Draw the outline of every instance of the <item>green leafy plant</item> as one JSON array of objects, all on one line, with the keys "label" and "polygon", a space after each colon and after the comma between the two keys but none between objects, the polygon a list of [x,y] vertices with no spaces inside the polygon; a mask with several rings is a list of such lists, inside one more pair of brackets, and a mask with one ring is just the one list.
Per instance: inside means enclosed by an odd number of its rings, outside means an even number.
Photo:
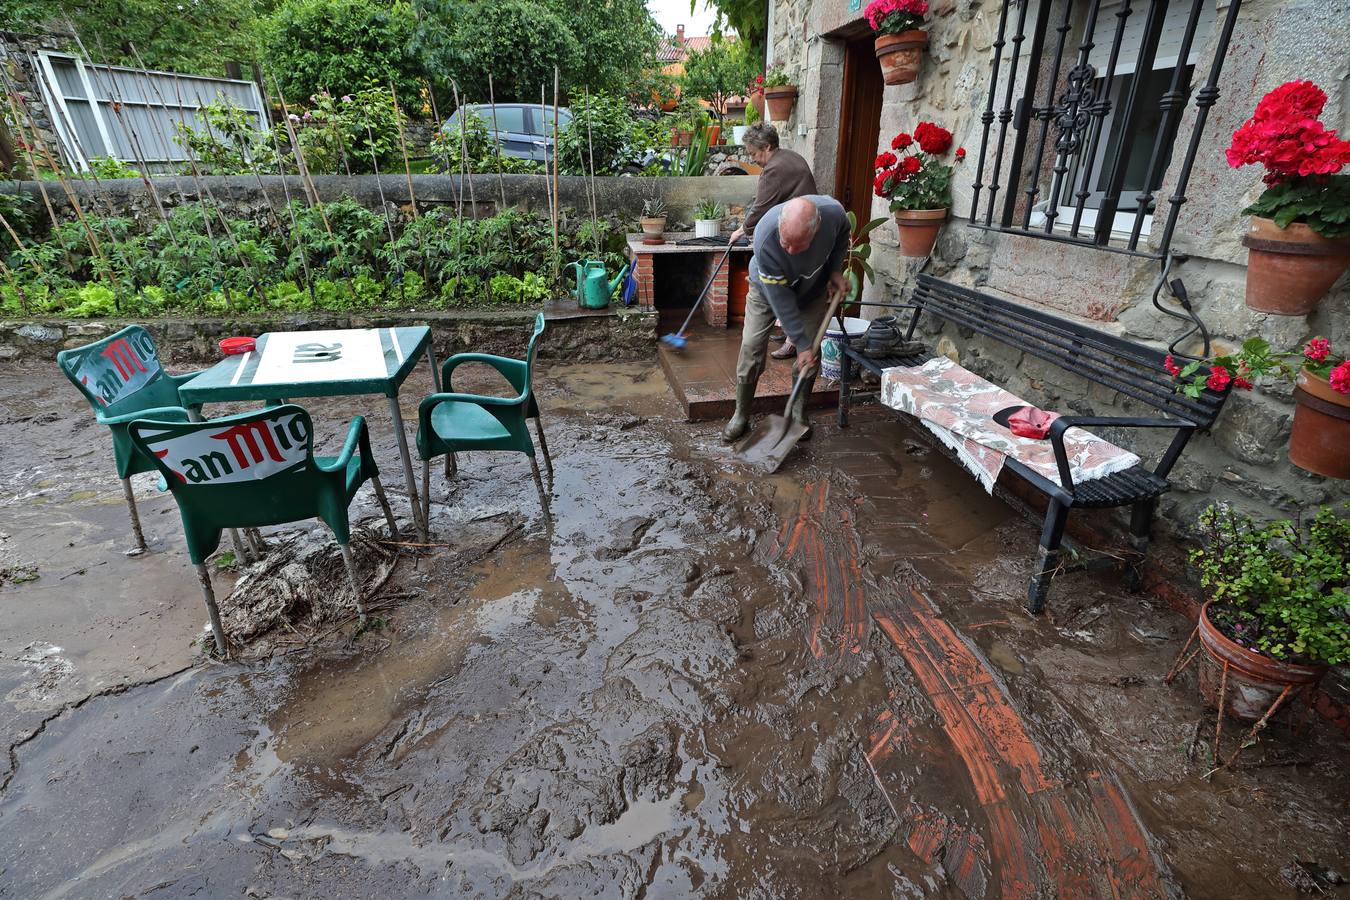
[{"label": "green leafy plant", "polygon": [[[950,207],[953,166],[938,159],[952,148],[953,138],[949,131],[931,122],[920,122],[912,134],[901,132],[891,140],[891,150],[879,154],[875,160],[874,194],[889,200],[891,211],[937,209]],[[964,148],[957,148],[955,156],[959,163],[965,156]]]},{"label": "green leafy plant", "polygon": [[855,302],[861,299],[861,293],[864,281],[875,281],[875,273],[869,262],[872,246],[868,240],[870,234],[887,221],[884,217],[873,219],[859,227],[854,213],[850,210],[847,214],[850,231],[850,240],[844,267],[850,286],[847,302]]},{"label": "green leafy plant", "polygon": [[763,76],[763,80],[759,87],[769,87],[792,86],[793,84],[786,71],[782,63],[777,63],[766,71]]},{"label": "green leafy plant", "polygon": [[123,162],[112,157],[95,157],[89,160],[90,172],[100,180],[109,180],[131,178],[140,178],[140,172]]},{"label": "green leafy plant", "polygon": [[203,122],[199,129],[187,121],[175,122],[174,141],[188,150],[202,174],[219,175],[243,174],[254,171],[254,166],[267,171],[275,170],[277,157],[270,130],[254,128],[254,115],[221,97],[197,111]]},{"label": "green leafy plant", "polygon": [[1293,382],[1302,370],[1327,380],[1337,392],[1350,394],[1350,361],[1344,354],[1333,354],[1329,340],[1319,337],[1311,338],[1298,352],[1275,352],[1268,341],[1260,337],[1253,337],[1246,340],[1238,351],[1189,362],[1184,366],[1179,365],[1169,353],[1163,367],[1178,381],[1178,390],[1192,397],[1198,397],[1207,389],[1221,392],[1231,387],[1251,391],[1257,378],[1267,375]]},{"label": "green leafy plant", "polygon": [[693,217],[697,220],[719,220],[725,215],[725,209],[723,205],[711,199],[704,199],[693,208]]},{"label": "green leafy plant", "polygon": [[1191,562],[1199,567],[1200,580],[1212,602],[1209,619],[1231,640],[1275,659],[1336,665],[1350,661],[1350,519],[1323,505],[1309,522],[1284,520],[1260,524],[1227,508],[1212,505],[1199,517],[1203,546],[1190,554]]},{"label": "green leafy plant", "polygon": [[665,218],[667,215],[667,208],[664,199],[660,197],[650,197],[643,202],[642,215],[645,218]]},{"label": "green leafy plant", "polygon": [[1270,218],[1280,229],[1296,222],[1306,224],[1311,230],[1325,238],[1334,239],[1350,235],[1350,175],[1290,179],[1271,186],[1252,204],[1242,210],[1243,214]]},{"label": "green leafy plant", "polygon": [[748,57],[745,44],[715,37],[706,49],[692,53],[686,61],[683,79],[684,91],[686,95],[700,98],[708,102],[720,123],[725,120],[728,102],[743,89],[754,68],[754,61]]},{"label": "green leafy plant", "polygon": [[593,160],[596,174],[617,174],[656,147],[649,129],[639,127],[626,100],[616,95],[596,94],[573,99],[570,108],[573,114],[572,120],[560,130],[557,143],[559,166],[563,174],[577,175],[590,174]]},{"label": "green leafy plant", "polygon": [[680,166],[680,174],[686,177],[700,176],[705,173],[711,140],[711,129],[705,125],[697,131],[692,142],[682,156]]},{"label": "green leafy plant", "polygon": [[522,279],[505,273],[492,277],[490,284],[491,292],[494,300],[511,304],[532,304],[541,303],[549,298],[551,292],[545,279],[533,272],[526,272]]}]

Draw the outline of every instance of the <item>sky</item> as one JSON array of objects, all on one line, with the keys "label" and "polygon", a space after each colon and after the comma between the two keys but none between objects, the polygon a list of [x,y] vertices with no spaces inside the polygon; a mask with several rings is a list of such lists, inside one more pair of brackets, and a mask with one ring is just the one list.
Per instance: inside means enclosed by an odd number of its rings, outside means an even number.
[{"label": "sky", "polygon": [[646,0],[648,8],[666,33],[674,35],[677,24],[685,24],[687,36],[699,36],[708,34],[711,29],[715,16],[711,8],[701,0],[697,0],[696,13],[690,14],[690,0]]}]

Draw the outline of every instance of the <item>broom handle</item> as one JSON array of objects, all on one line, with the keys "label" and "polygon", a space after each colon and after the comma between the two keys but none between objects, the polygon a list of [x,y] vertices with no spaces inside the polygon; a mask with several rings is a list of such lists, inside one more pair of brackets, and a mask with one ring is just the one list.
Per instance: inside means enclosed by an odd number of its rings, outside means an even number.
[{"label": "broom handle", "polygon": [[726,249],[714,267],[704,288],[680,329],[675,334],[682,335],[705,298],[717,274],[729,255],[733,245],[729,243]]},{"label": "broom handle", "polygon": [[[819,350],[831,320],[839,308],[843,298],[842,292],[833,292],[833,297],[829,307],[818,328],[814,338],[811,350],[818,358]],[[794,402],[804,381],[804,371],[799,371],[785,407],[785,417],[789,415]],[[817,358],[817,369],[820,362]]]}]

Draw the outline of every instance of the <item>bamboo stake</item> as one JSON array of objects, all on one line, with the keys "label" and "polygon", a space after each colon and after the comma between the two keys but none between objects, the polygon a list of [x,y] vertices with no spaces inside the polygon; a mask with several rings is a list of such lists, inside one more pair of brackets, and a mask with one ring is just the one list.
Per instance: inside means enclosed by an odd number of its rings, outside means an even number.
[{"label": "bamboo stake", "polygon": [[[176,236],[162,201],[149,176],[147,161],[136,134],[127,126],[122,114],[123,99],[109,68],[107,92],[118,125],[132,150],[140,169],[138,173],[164,224],[174,247],[178,249]],[[89,62],[96,88],[98,86],[98,70],[73,23],[66,15],[67,25],[74,36],[81,54]],[[104,57],[101,41],[96,36],[96,40]],[[152,121],[155,117],[149,116]]]},{"label": "bamboo stake", "polygon": [[[248,159],[251,172],[254,176],[264,200],[268,207],[273,228],[281,230],[280,218],[276,208],[262,180],[258,168],[257,161],[250,152]],[[226,106],[231,123],[237,132],[249,126],[241,121],[237,113],[237,109],[226,97]],[[294,249],[294,245],[290,235],[285,235],[288,246]]]},{"label": "bamboo stake", "polygon": [[289,108],[278,81],[272,76],[273,85],[277,92],[282,111],[287,132],[303,183],[306,188],[310,201],[310,206],[318,211],[326,232],[331,240],[335,241],[331,226],[305,161],[303,151],[290,118]]},{"label": "bamboo stake", "polygon": [[[65,249],[64,242],[58,231],[59,222],[56,216],[46,189],[46,183],[40,176],[31,149],[32,145],[29,141],[13,98],[8,89],[5,89],[5,95],[17,133],[16,137],[19,142],[32,178],[38,184],[41,195],[53,229]],[[1,75],[4,67],[0,67]]]},{"label": "bamboo stake", "polygon": [[[29,253],[20,237],[4,215],[0,212],[0,224],[15,243],[21,257],[27,258]],[[28,258],[26,261],[36,269],[40,278],[45,275],[44,271],[39,262],[34,258]]]},{"label": "bamboo stake", "polygon": [[[274,128],[269,125],[268,131],[277,163],[278,174],[281,179],[286,206],[293,234],[297,235],[292,247],[299,250],[300,260],[306,283],[306,288],[313,300],[315,294],[313,279],[308,265],[306,248],[299,243],[299,230],[292,197],[289,188],[289,177],[285,172],[282,163],[283,156]],[[271,110],[271,98],[265,87],[261,85],[266,109]],[[264,118],[270,118],[265,111]]]},{"label": "bamboo stake", "polygon": [[[472,163],[468,156],[467,139],[465,130],[462,126],[460,130],[461,150],[461,179],[464,179],[467,173],[467,183],[470,199],[470,207],[472,219],[477,222],[477,211],[475,191],[472,179],[473,172]],[[454,85],[456,104],[460,106],[460,98],[456,85]],[[463,190],[461,187],[460,200],[462,205]],[[461,119],[461,127],[465,120]]]},{"label": "bamboo stake", "polygon": [[417,205],[406,142],[404,137],[401,114],[393,81],[391,80],[389,84],[392,105],[394,110],[400,146],[403,158],[409,194],[412,218],[415,222],[419,216]]},{"label": "bamboo stake", "polygon": [[[346,151],[345,144],[341,132],[337,127],[336,119],[330,119],[329,125],[338,145],[340,159],[347,176],[351,177],[352,173]],[[331,100],[333,96],[326,85],[323,89],[324,93]]]},{"label": "bamboo stake", "polygon": [[493,141],[494,152],[497,162],[497,172],[503,212],[507,206],[507,201],[503,177],[501,169],[501,146],[497,136],[499,130],[495,105],[495,94],[493,77],[491,73],[488,74],[489,99],[493,120]]},{"label": "bamboo stake", "polygon": [[592,123],[593,117],[593,110],[590,103],[588,88],[585,93],[585,104],[587,124],[588,150],[590,176],[589,189],[592,219],[592,231],[596,257],[600,258],[600,244],[597,217],[598,218],[593,141]]},{"label": "bamboo stake", "polygon": [[[549,164],[547,152],[545,158],[545,190],[549,214],[550,223],[555,221],[553,202],[554,199],[549,174]],[[547,115],[546,92],[545,86],[541,84],[541,91],[540,112],[541,120],[546,120]],[[555,242],[555,252],[556,250],[556,240]]]},{"label": "bamboo stake", "polygon": [[[102,264],[105,277],[112,281],[111,266],[85,215],[81,204],[63,170],[56,162],[49,147],[41,135],[39,127],[25,106],[24,112],[28,117],[31,131],[39,150],[45,158],[50,170],[56,175],[69,203],[76,214],[84,230],[91,252]],[[7,95],[10,99],[10,105],[17,115],[16,94],[3,66],[0,66],[0,78],[5,81]]]},{"label": "bamboo stake", "polygon": [[553,237],[553,282],[556,286],[560,279],[559,219],[560,218],[559,168],[558,163],[558,113],[560,70],[555,64],[554,79],[553,104],[553,145],[552,149],[553,171],[553,221],[552,225]]},{"label": "bamboo stake", "polygon": [[[174,189],[178,192],[180,203],[186,202],[186,194],[183,189],[180,167],[174,164],[174,154],[172,149],[176,141],[171,141],[165,129],[154,116],[149,116],[160,144],[163,150],[166,163],[172,176]],[[128,46],[137,64],[138,75],[143,78],[148,89],[153,90],[167,119],[175,119],[180,125],[184,124],[181,107],[176,117],[171,113],[162,93],[134,44],[128,41]],[[149,90],[144,92],[148,102]]]}]

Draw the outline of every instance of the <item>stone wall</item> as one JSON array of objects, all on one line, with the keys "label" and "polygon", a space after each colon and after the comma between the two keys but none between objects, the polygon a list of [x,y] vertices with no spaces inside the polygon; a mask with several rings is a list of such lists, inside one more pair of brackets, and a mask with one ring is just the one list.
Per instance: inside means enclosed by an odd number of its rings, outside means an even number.
[{"label": "stone wall", "polygon": [[[631,222],[639,216],[644,202],[656,196],[665,199],[670,215],[670,231],[692,222],[691,211],[704,198],[722,203],[731,218],[739,217],[754,197],[757,175],[730,175],[693,177],[599,177],[593,180],[599,214]],[[508,206],[548,215],[548,177],[540,175],[472,175],[463,179],[450,175],[413,175],[411,188],[420,209],[463,204],[466,217],[476,208],[480,215],[490,215],[500,204],[504,194]],[[287,198],[304,199],[307,187],[301,176],[225,176],[201,178],[202,193],[209,192],[230,214],[262,217],[269,201],[280,210]],[[312,181],[319,198],[326,203],[349,195],[370,209],[379,209],[382,199],[391,211],[407,208],[410,194],[406,175],[315,176]],[[82,206],[102,213],[131,214],[147,222],[157,214],[143,182],[136,178],[74,183]],[[584,216],[591,206],[591,178],[564,176],[559,179],[560,206]],[[162,200],[170,206],[200,198],[196,181],[190,177],[159,176],[154,179]],[[0,192],[23,192],[34,198],[34,209],[41,209],[41,186],[35,182],[0,182]],[[70,214],[64,194],[47,184],[47,197],[66,214]]]},{"label": "stone wall", "polygon": [[[42,98],[39,81],[32,62],[34,55],[40,51],[68,51],[72,38],[68,35],[56,32],[39,35],[0,31],[0,65],[4,71],[4,78],[0,80],[0,89],[11,86],[19,101],[29,113],[38,130],[35,140],[27,115],[17,127],[6,103],[0,103],[1,115],[16,143],[26,138],[35,163],[43,165],[41,148],[44,144],[54,156],[59,154],[61,145],[56,133],[51,114]],[[20,145],[16,148],[20,172],[28,170],[24,148]]]},{"label": "stone wall", "polygon": [[[931,39],[917,83],[885,87],[878,150],[888,148],[890,137],[927,119],[949,128],[971,155],[956,173],[953,213],[930,261],[900,258],[894,222],[875,232],[873,260],[879,276],[867,299],[902,301],[920,268],[957,283],[975,286],[1149,345],[1165,346],[1179,334],[1176,321],[1159,314],[1149,302],[1160,275],[1158,262],[1038,239],[972,229],[961,219],[969,213],[994,41],[998,27],[1000,0],[934,0],[927,28]],[[1291,347],[1320,334],[1343,348],[1350,343],[1350,276],[1342,280],[1307,319],[1260,315],[1244,306],[1246,249],[1239,244],[1247,222],[1239,213],[1262,189],[1258,169],[1229,170],[1223,152],[1231,134],[1268,90],[1293,78],[1312,78],[1332,95],[1322,119],[1332,128],[1350,126],[1350,0],[1246,0],[1219,80],[1220,99],[1210,114],[1172,247],[1190,258],[1174,269],[1221,350],[1259,333],[1278,346]],[[1161,512],[1183,530],[1210,500],[1228,500],[1259,514],[1287,513],[1350,496],[1346,483],[1313,476],[1291,465],[1285,456],[1292,414],[1289,388],[1281,384],[1234,394],[1213,433],[1196,438],[1174,473],[1179,489],[1163,500]],[[839,0],[775,0],[773,50],[799,85],[800,97],[790,122],[778,123],[785,143],[811,160],[822,190],[834,182],[842,103],[844,40],[869,33],[861,16]],[[1118,399],[1052,366],[948,330],[963,363],[998,380],[1027,399],[1054,409],[1119,413]],[[1195,76],[1197,86],[1208,70],[1217,37],[1206,34]],[[1170,197],[1182,150],[1179,146],[1158,197]],[[1114,434],[1123,443],[1157,453],[1157,442]],[[1180,135],[1190,134],[1195,111],[1192,103],[1183,118]],[[885,201],[873,198],[873,215],[890,217]],[[1169,204],[1160,198],[1155,220],[1161,224]],[[1216,0],[1220,22],[1229,6],[1227,0]]]},{"label": "stone wall", "polygon": [[[219,340],[234,335],[255,335],[278,330],[313,330],[430,325],[438,358],[457,352],[485,352],[518,357],[538,313],[537,309],[407,313],[393,312],[365,315],[312,314],[229,319],[160,318],[139,322],[151,332],[165,359],[178,364],[212,364],[220,359]],[[550,317],[539,350],[540,358],[555,358],[575,362],[650,359],[655,338],[656,314],[634,309],[616,309],[612,315],[577,315]],[[0,321],[0,363],[31,358],[50,365],[58,351],[92,343],[132,322],[117,320],[38,320],[30,321]]]}]

